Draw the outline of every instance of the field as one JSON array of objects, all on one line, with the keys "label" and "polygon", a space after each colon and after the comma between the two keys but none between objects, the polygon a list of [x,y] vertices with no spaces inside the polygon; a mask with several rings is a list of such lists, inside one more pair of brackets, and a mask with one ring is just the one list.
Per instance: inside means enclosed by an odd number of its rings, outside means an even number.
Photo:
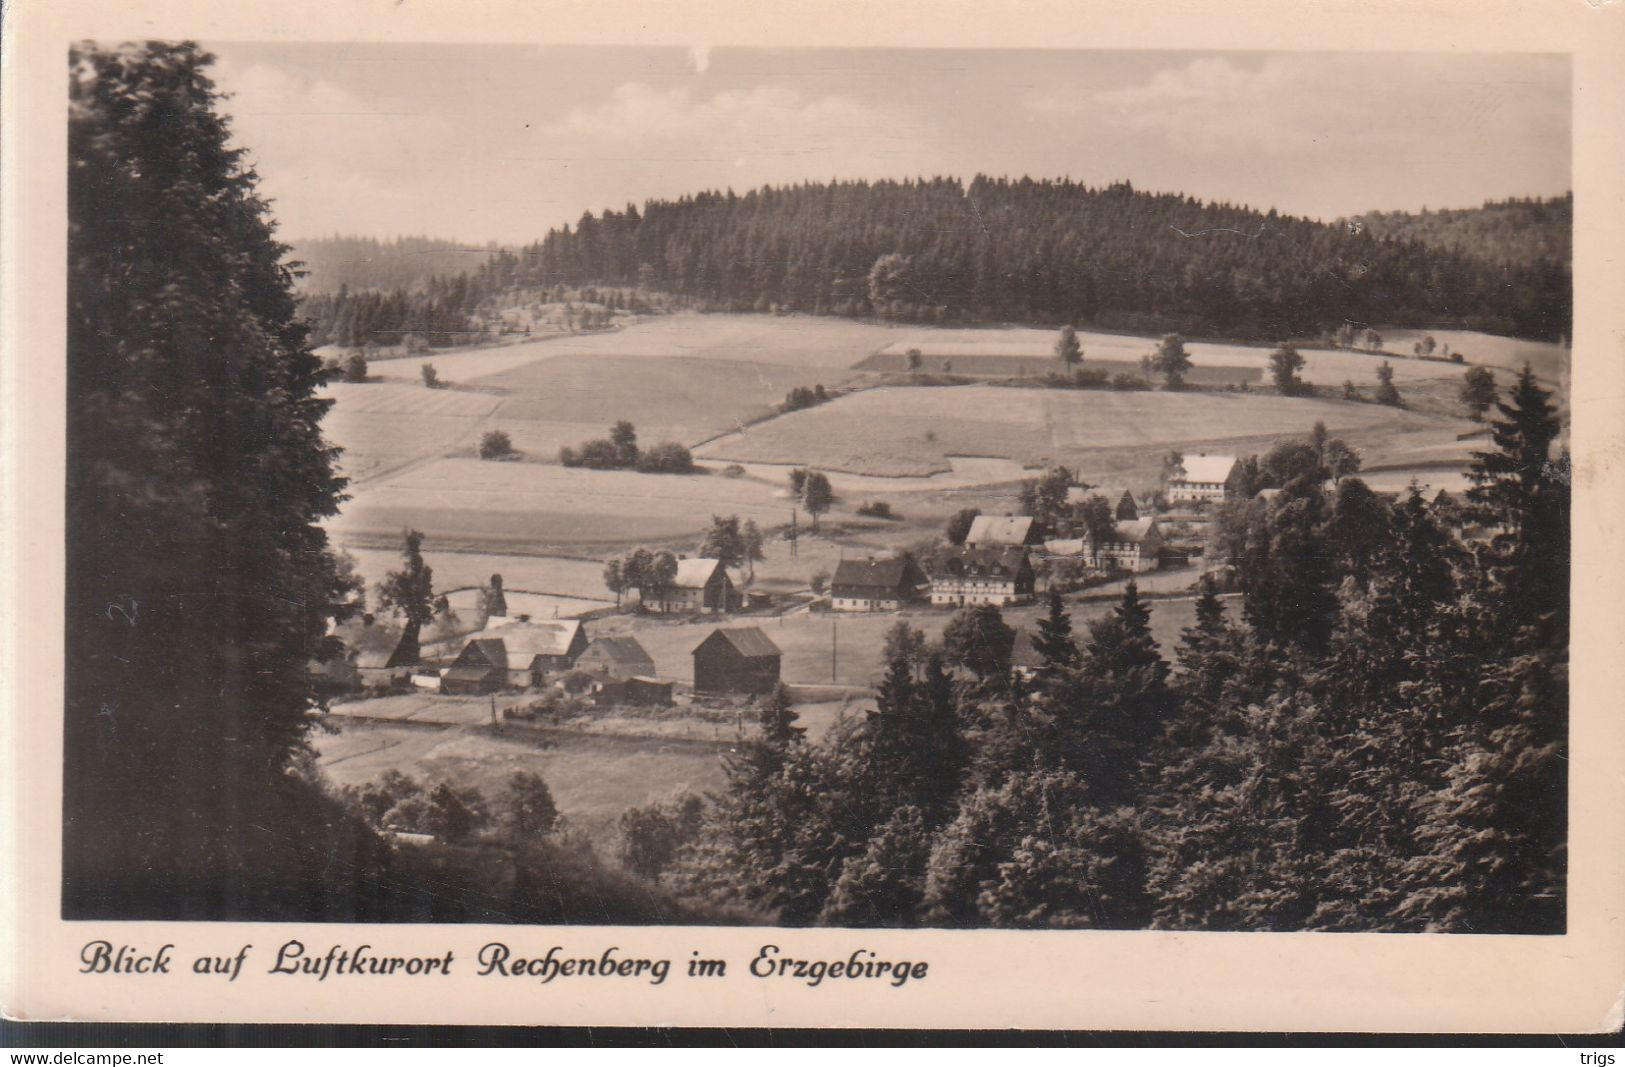
[{"label": "field", "polygon": [[765,524],[787,521],[789,507],[774,499],[774,489],[758,481],[709,475],[653,475],[619,471],[595,471],[538,464],[485,462],[474,459],[437,459],[357,494],[331,526],[340,542],[382,547],[399,543],[401,529],[410,526],[426,533],[429,543],[451,548],[508,545],[532,554],[545,547],[568,548],[634,542],[660,542],[698,533],[713,513],[736,514]]},{"label": "field", "polygon": [[793,413],[713,443],[701,451],[708,459],[763,463],[802,463],[868,475],[920,477],[951,469],[950,456],[1003,456],[1030,467],[1060,463],[1087,471],[1100,470],[1097,453],[1128,450],[1155,462],[1170,448],[1231,447],[1269,437],[1306,434],[1317,420],[1332,430],[1392,433],[1435,428],[1438,420],[1374,405],[1250,394],[1081,391],[962,386],[881,388],[852,394],[814,409]]},{"label": "field", "polygon": [[[1001,378],[1008,377],[1042,377],[1062,369],[1053,355],[1033,354],[1021,351],[1004,354],[973,351],[948,358],[954,376]],[[1263,368],[1202,363],[1193,367],[1186,376],[1186,382],[1193,385],[1222,385],[1260,382],[1264,376]],[[855,365],[856,369],[880,372],[904,372],[908,370],[906,354],[897,352],[893,346]],[[1085,364],[1089,370],[1103,371],[1110,375],[1146,376],[1139,362],[1092,359]],[[934,356],[930,363],[922,364],[921,371],[943,371],[943,366]]]},{"label": "field", "polygon": [[603,855],[613,855],[617,822],[627,808],[660,800],[684,788],[703,793],[724,786],[721,758],[726,746],[712,742],[508,728],[500,732],[489,726],[446,727],[341,719],[338,733],[315,733],[319,765],[328,779],[340,786],[364,784],[395,768],[427,784],[448,781],[478,789],[489,799],[498,795],[511,775],[523,770],[543,776],[562,814],[576,830],[585,833]]},{"label": "field", "polygon": [[[838,502],[821,520],[827,537],[803,539],[798,559],[782,541],[770,540],[756,588],[792,592],[851,552],[881,554],[937,534],[945,517],[961,507],[1011,511],[1015,484],[1050,463],[1067,463],[1089,480],[1152,489],[1168,449],[1261,452],[1282,436],[1305,434],[1317,419],[1361,450],[1367,468],[1400,485],[1415,475],[1440,484],[1478,443],[1456,439],[1471,428],[1455,399],[1462,365],[1308,348],[1305,376],[1331,393],[1347,378],[1368,391],[1386,357],[1412,410],[1256,393],[1066,391],[984,385],[911,387],[887,369],[913,347],[968,372],[1048,371],[1055,333],[1047,329],[932,329],[791,316],[677,314],[646,317],[620,329],[377,362],[374,382],[328,386],[336,404],[325,423],[352,481],[350,499],[329,526],[337,544],[354,552],[370,587],[395,566],[403,528],[421,529],[439,590],[472,587],[499,572],[533,616],[572,615],[605,604],[600,560],[639,544],[692,552],[713,513],[751,518],[771,534],[791,519],[785,479],[792,466],[813,465],[829,472]],[[602,435],[620,417],[635,422],[644,445],[669,437],[690,444],[710,475],[660,476],[564,469],[550,462],[559,446]],[[1501,365],[1528,356],[1560,374],[1566,355],[1560,347],[1435,330],[1438,339]],[[1202,374],[1262,376],[1270,347],[1192,342],[1188,347]],[[1085,364],[1134,371],[1154,339],[1084,331]],[[764,419],[792,386],[845,383],[856,390],[816,408]],[[481,433],[505,429],[525,455],[520,462],[481,462],[472,454]],[[902,518],[896,522],[862,520],[854,509],[869,500],[886,500]],[[417,383],[417,365],[432,361],[451,388],[430,391]],[[1410,347],[1402,331],[1388,331],[1390,348]],[[745,468],[738,478],[719,474],[732,462]]]}]

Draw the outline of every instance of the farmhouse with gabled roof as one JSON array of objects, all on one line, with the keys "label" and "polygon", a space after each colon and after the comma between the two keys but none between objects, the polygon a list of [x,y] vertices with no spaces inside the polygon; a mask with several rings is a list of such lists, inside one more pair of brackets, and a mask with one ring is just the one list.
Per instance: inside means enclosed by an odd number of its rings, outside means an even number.
[{"label": "farmhouse with gabled roof", "polygon": [[941,606],[962,606],[970,604],[1011,604],[1031,599],[1035,590],[1035,573],[1025,547],[965,547],[933,557],[929,566],[932,605]]},{"label": "farmhouse with gabled roof", "polygon": [[494,693],[506,687],[507,681],[508,655],[503,640],[499,638],[476,638],[469,641],[457,658],[441,677],[441,688],[444,693],[463,695]]},{"label": "farmhouse with gabled roof", "polygon": [[596,638],[576,660],[577,669],[600,675],[618,678],[644,677],[652,678],[658,675],[656,666],[646,650],[636,638],[628,636]]},{"label": "farmhouse with gabled roof", "polygon": [[831,608],[837,611],[869,611],[894,610],[909,602],[920,598],[929,588],[929,579],[913,558],[906,556],[883,560],[841,560],[831,581]]},{"label": "farmhouse with gabled roof", "polygon": [[694,558],[678,560],[676,575],[669,586],[657,593],[654,602],[640,592],[640,598],[645,608],[670,613],[726,613],[739,608],[740,598],[720,559]]},{"label": "farmhouse with gabled roof", "polygon": [[1155,569],[1159,565],[1160,555],[1164,540],[1158,521],[1153,517],[1116,523],[1112,537],[1093,546],[1094,565],[1103,568],[1113,568],[1139,573]]},{"label": "farmhouse with gabled roof", "polygon": [[1167,495],[1170,502],[1222,501],[1226,498],[1230,479],[1236,467],[1237,457],[1233,455],[1210,455],[1200,453],[1183,457],[1180,467],[1169,480]]}]

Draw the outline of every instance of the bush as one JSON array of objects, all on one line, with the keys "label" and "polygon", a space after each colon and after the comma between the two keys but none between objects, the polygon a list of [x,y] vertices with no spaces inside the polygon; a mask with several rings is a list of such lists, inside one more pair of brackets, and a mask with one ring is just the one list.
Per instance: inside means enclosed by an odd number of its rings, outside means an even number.
[{"label": "bush", "polygon": [[478,454],[480,459],[498,459],[512,456],[514,452],[510,437],[502,430],[491,430],[482,436],[478,446]]},{"label": "bush", "polygon": [[420,369],[423,384],[430,389],[440,388],[442,384],[439,379],[437,372],[433,365],[425,362]]},{"label": "bush", "polygon": [[656,879],[667,869],[682,847],[697,840],[703,824],[703,799],[686,791],[667,803],[629,809],[622,815],[619,823],[620,835],[619,858],[628,869],[645,878]]},{"label": "bush", "polygon": [[360,352],[354,352],[346,359],[343,366],[343,374],[346,381],[356,383],[366,382],[368,374],[368,362]]},{"label": "bush", "polygon": [[723,477],[734,478],[742,477],[746,473],[744,468],[735,462],[724,467],[720,472]]},{"label": "bush", "polygon": [[691,453],[686,447],[674,442],[664,442],[645,450],[638,458],[636,468],[639,472],[678,474],[692,473],[695,468]]},{"label": "bush", "polygon": [[1110,385],[1114,391],[1142,391],[1151,389],[1149,381],[1142,377],[1125,373],[1120,373],[1112,377]]},{"label": "bush", "polygon": [[856,510],[857,514],[864,517],[887,519],[898,519],[888,502],[882,501],[872,501],[860,505]]}]

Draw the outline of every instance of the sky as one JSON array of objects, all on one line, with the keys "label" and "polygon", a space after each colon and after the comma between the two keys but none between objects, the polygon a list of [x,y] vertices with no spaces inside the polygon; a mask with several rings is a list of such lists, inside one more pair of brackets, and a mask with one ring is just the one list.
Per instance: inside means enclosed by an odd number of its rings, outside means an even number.
[{"label": "sky", "polygon": [[237,141],[248,150],[285,240],[339,233],[381,237],[424,235],[471,242],[527,243],[590,212],[700,191],[815,180],[985,174],[1061,178],[1098,186],[1115,182],[1328,220],[1365,211],[1474,206],[1488,199],[1562,194],[1571,188],[1569,62],[1565,56],[1490,54],[567,47],[207,43]]}]

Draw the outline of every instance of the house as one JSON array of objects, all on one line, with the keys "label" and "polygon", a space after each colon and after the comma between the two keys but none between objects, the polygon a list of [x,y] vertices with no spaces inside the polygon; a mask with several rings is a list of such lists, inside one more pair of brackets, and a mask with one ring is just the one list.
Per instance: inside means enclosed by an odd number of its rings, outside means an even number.
[{"label": "house", "polygon": [[969,604],[1011,604],[1031,599],[1035,590],[1035,573],[1026,549],[1018,547],[986,548],[965,547],[933,558],[930,567],[931,603],[938,606],[963,606]]},{"label": "house", "polygon": [[929,579],[912,557],[902,556],[884,560],[842,560],[837,567],[830,584],[831,606],[835,611],[873,611],[894,610],[909,602],[920,598],[929,591]]},{"label": "house", "polygon": [[493,636],[504,643],[508,657],[508,684],[518,687],[524,687],[540,683],[544,675],[571,668],[589,645],[585,630],[580,620],[560,620],[540,623],[513,623],[499,627]]},{"label": "house", "polygon": [[780,681],[782,651],[757,626],[730,629],[716,629],[693,650],[694,668],[694,692],[699,693],[737,693],[758,694],[771,692]]},{"label": "house", "polygon": [[1169,480],[1167,497],[1170,503],[1209,501],[1221,501],[1226,498],[1229,482],[1238,460],[1234,455],[1211,455],[1200,454],[1183,457],[1180,467]]},{"label": "house", "polygon": [[598,683],[598,688],[593,700],[595,705],[622,705],[644,707],[670,707],[673,702],[673,683],[648,677],[632,677],[623,679],[607,678]]},{"label": "house", "polygon": [[502,638],[476,638],[470,640],[448,669],[441,675],[441,690],[447,694],[467,695],[497,692],[506,687],[508,676],[508,655]]},{"label": "house", "polygon": [[1116,523],[1112,538],[1093,545],[1094,565],[1101,568],[1125,570],[1135,574],[1155,569],[1158,565],[1165,538],[1155,517]]},{"label": "house", "polygon": [[1066,501],[1069,506],[1076,506],[1085,502],[1088,498],[1098,495],[1107,500],[1114,507],[1114,519],[1118,521],[1131,521],[1139,518],[1139,504],[1132,492],[1127,489],[1096,487],[1074,486],[1068,489]]},{"label": "house", "polygon": [[966,545],[976,547],[1028,546],[1038,544],[1041,539],[1041,532],[1031,516],[996,516],[978,515],[973,520],[965,541]]},{"label": "house", "polygon": [[634,637],[602,637],[593,640],[575,661],[576,668],[593,674],[620,678],[641,677],[651,678],[659,676],[656,666],[642,645]]},{"label": "house", "polygon": [[725,613],[736,610],[740,604],[740,597],[720,560],[704,558],[678,560],[676,575],[668,587],[658,592],[656,600],[652,603],[644,591],[640,591],[640,599],[646,609],[672,613]]}]

